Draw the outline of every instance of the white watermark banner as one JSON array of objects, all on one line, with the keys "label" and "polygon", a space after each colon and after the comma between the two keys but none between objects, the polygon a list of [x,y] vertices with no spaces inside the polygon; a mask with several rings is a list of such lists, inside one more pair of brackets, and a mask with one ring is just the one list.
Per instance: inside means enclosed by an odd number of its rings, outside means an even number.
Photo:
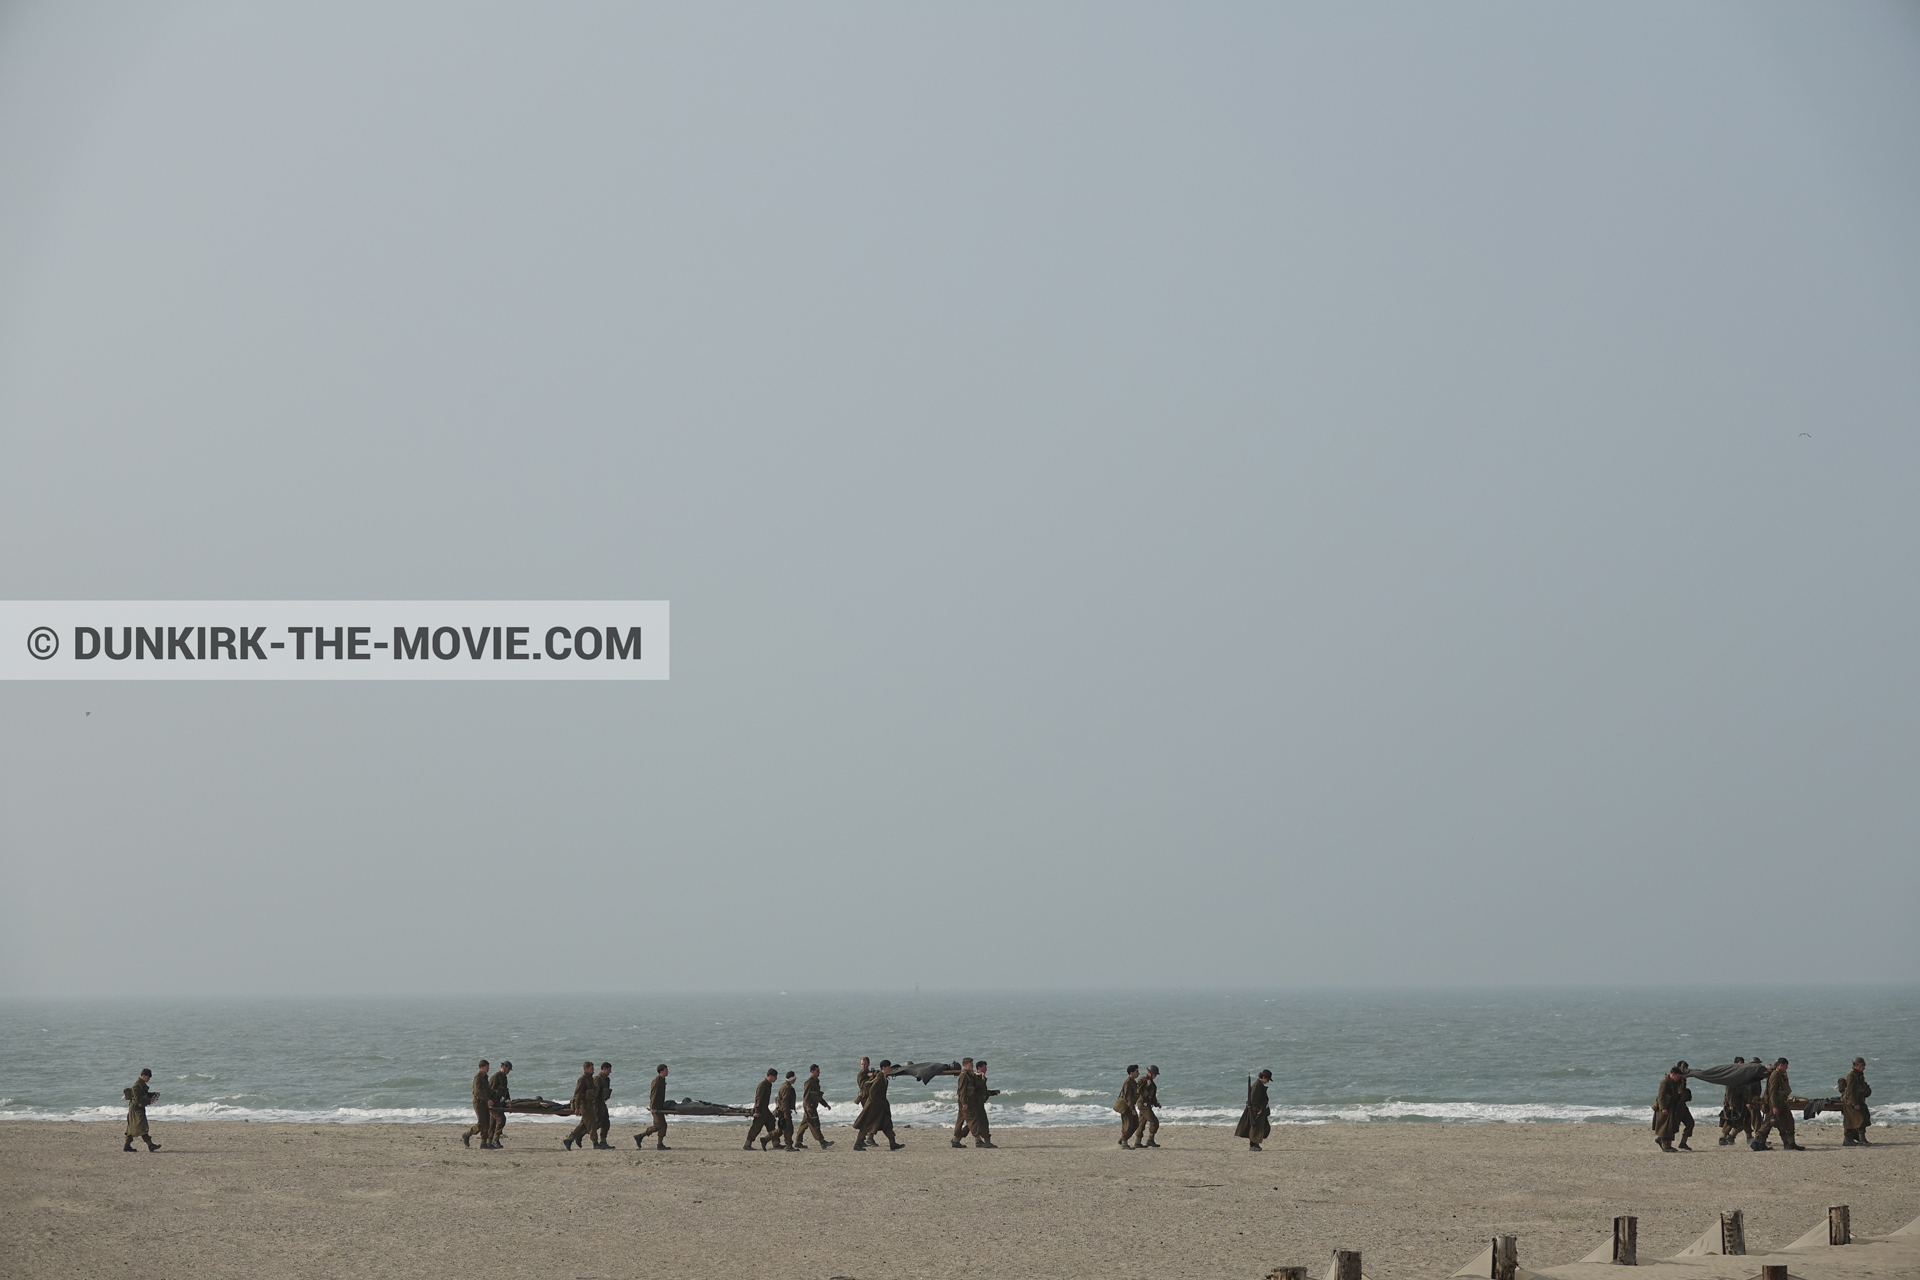
[{"label": "white watermark banner", "polygon": [[669,672],[668,601],[0,601],[0,680],[666,680]]}]

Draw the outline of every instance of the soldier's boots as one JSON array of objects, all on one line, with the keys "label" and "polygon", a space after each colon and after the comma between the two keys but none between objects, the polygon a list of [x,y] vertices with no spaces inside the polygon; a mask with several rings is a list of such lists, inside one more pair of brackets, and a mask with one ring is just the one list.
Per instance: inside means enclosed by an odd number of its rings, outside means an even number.
[{"label": "soldier's boots", "polygon": [[145,1139],[147,1151],[151,1152],[160,1149],[160,1144],[154,1141],[150,1138]]},{"label": "soldier's boots", "polygon": [[1678,1150],[1683,1151],[1690,1151],[1692,1150],[1686,1138],[1682,1138],[1678,1145]]},{"label": "soldier's boots", "polygon": [[896,1151],[904,1148],[905,1144],[899,1142],[889,1137],[889,1151]]},{"label": "soldier's boots", "polygon": [[132,1141],[131,1136],[127,1136],[122,1151],[130,1153],[135,1151]]},{"label": "soldier's boots", "polygon": [[[471,1131],[463,1131],[462,1136],[463,1146],[471,1147]],[[485,1144],[483,1140],[483,1149]]]},{"label": "soldier's boots", "polygon": [[1789,1143],[1783,1143],[1782,1150],[1799,1151],[1804,1151],[1808,1149],[1794,1141]]},{"label": "soldier's boots", "polygon": [[1669,1142],[1661,1142],[1657,1144],[1660,1151],[1667,1153],[1676,1153],[1676,1148]]},{"label": "soldier's boots", "polygon": [[956,1149],[962,1149],[964,1144],[958,1138],[951,1140],[950,1145]]},{"label": "soldier's boots", "polygon": [[1757,1152],[1774,1150],[1771,1144],[1761,1141],[1754,1141],[1749,1144],[1751,1150]]},{"label": "soldier's boots", "polygon": [[1153,1148],[1159,1148],[1160,1144],[1157,1143],[1157,1141],[1150,1138],[1145,1144],[1145,1146]]},{"label": "soldier's boots", "polygon": [[1860,1145],[1872,1145],[1867,1138],[1865,1130],[1856,1131],[1856,1142]]},{"label": "soldier's boots", "polygon": [[569,1136],[563,1138],[563,1149],[569,1151],[573,1150],[574,1140]]},{"label": "soldier's boots", "polygon": [[974,1145],[976,1149],[986,1148],[987,1149],[997,1149],[997,1145],[990,1140],[976,1140]]}]

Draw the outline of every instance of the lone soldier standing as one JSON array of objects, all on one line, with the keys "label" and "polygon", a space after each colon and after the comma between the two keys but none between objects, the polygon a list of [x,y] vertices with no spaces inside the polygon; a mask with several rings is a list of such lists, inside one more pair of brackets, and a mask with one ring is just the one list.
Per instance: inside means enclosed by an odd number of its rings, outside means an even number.
[{"label": "lone soldier standing", "polygon": [[1865,1100],[1871,1095],[1871,1089],[1864,1077],[1865,1058],[1856,1056],[1848,1075],[1841,1080],[1845,1134],[1843,1145],[1870,1145],[1865,1133],[1871,1123],[1871,1116]]},{"label": "lone soldier standing", "polygon": [[146,1107],[160,1096],[150,1090],[149,1085],[152,1075],[151,1068],[143,1068],[133,1085],[124,1091],[123,1095],[129,1103],[123,1151],[134,1152],[133,1139],[138,1136],[145,1144],[149,1152],[158,1150],[161,1145],[151,1139],[146,1112]]},{"label": "lone soldier standing", "polygon": [[831,1109],[831,1105],[825,1101],[818,1064],[812,1064],[808,1078],[805,1082],[802,1098],[803,1108],[796,1149],[805,1149],[805,1136],[810,1129],[819,1146],[824,1149],[834,1144],[825,1139],[821,1127],[819,1115],[819,1109]]},{"label": "lone soldier standing", "polygon": [[969,1056],[962,1059],[960,1072],[956,1084],[957,1115],[950,1145],[955,1148],[962,1148],[962,1139],[969,1133],[972,1091],[974,1084],[974,1060]]},{"label": "lone soldier standing", "polygon": [[1126,1078],[1112,1109],[1120,1114],[1122,1131],[1117,1144],[1126,1149],[1139,1123],[1137,1102],[1139,1093],[1138,1068],[1137,1064],[1126,1067]]},{"label": "lone soldier standing", "polygon": [[776,1096],[775,1113],[778,1124],[778,1144],[789,1152],[795,1150],[793,1113],[796,1108],[795,1072],[788,1070]]},{"label": "lone soldier standing", "polygon": [[1272,1071],[1263,1069],[1255,1080],[1249,1083],[1247,1104],[1235,1133],[1235,1137],[1246,1138],[1249,1142],[1250,1151],[1257,1152],[1262,1150],[1261,1144],[1271,1133],[1268,1083],[1272,1078]]},{"label": "lone soldier standing", "polygon": [[967,1121],[975,1140],[975,1148],[995,1148],[996,1144],[991,1139],[986,1100],[1000,1091],[988,1088],[986,1077],[988,1064],[984,1059],[975,1063],[975,1082],[972,1092],[972,1108]]},{"label": "lone soldier standing", "polygon": [[771,1110],[771,1099],[778,1070],[770,1067],[755,1089],[752,1108],[752,1121],[743,1150],[753,1150],[756,1137],[760,1137],[761,1149],[765,1150],[768,1143],[778,1141],[778,1127]]},{"label": "lone soldier standing", "polygon": [[1135,1138],[1135,1149],[1159,1146],[1155,1137],[1159,1124],[1155,1109],[1159,1104],[1157,1093],[1157,1077],[1160,1071],[1156,1065],[1149,1065],[1138,1086],[1137,1106],[1138,1116]]},{"label": "lone soldier standing", "polygon": [[644,1150],[644,1141],[649,1135],[656,1138],[656,1150],[668,1150],[664,1143],[667,1128],[666,1111],[666,1087],[669,1071],[667,1064],[658,1065],[649,1090],[650,1127],[634,1137],[638,1149]]},{"label": "lone soldier standing", "polygon": [[491,1115],[492,1129],[486,1145],[499,1150],[503,1145],[503,1136],[507,1113],[507,1104],[512,1100],[508,1078],[514,1064],[504,1059],[491,1079]]},{"label": "lone soldier standing", "polygon": [[865,1095],[866,1100],[856,1124],[856,1140],[853,1150],[861,1151],[874,1144],[874,1134],[885,1133],[889,1143],[889,1150],[899,1150],[905,1145],[897,1141],[892,1123],[890,1105],[887,1097],[888,1081],[892,1065],[890,1060],[883,1058],[868,1080]]},{"label": "lone soldier standing", "polygon": [[481,1058],[471,1084],[472,1104],[477,1122],[462,1134],[463,1145],[471,1147],[471,1138],[477,1135],[482,1137],[482,1149],[490,1148],[492,1129],[492,1097],[489,1075],[490,1062]]},{"label": "lone soldier standing", "polygon": [[576,1082],[570,1101],[569,1113],[581,1117],[579,1122],[571,1133],[563,1139],[563,1149],[572,1150],[577,1145],[584,1146],[588,1136],[598,1125],[598,1087],[595,1079],[593,1062],[584,1061],[582,1073]]},{"label": "lone soldier standing", "polygon": [[610,1149],[612,1144],[606,1139],[610,1131],[611,1062],[602,1062],[600,1072],[596,1080],[596,1096],[595,1100],[597,1125],[592,1137],[594,1146],[598,1149]]},{"label": "lone soldier standing", "polygon": [[1653,1105],[1654,1113],[1652,1126],[1657,1146],[1664,1152],[1673,1153],[1676,1149],[1673,1143],[1673,1136],[1680,1124],[1680,1112],[1685,1108],[1681,1097],[1685,1090],[1683,1068],[1676,1064],[1661,1078]]}]

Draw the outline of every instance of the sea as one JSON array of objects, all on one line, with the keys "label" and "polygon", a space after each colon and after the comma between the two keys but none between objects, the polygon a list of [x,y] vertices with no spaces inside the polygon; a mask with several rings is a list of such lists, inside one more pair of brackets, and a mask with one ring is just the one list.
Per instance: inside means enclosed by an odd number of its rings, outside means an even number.
[{"label": "sea", "polygon": [[[1076,992],[683,993],[537,998],[346,998],[0,1002],[0,1120],[121,1121],[121,1090],[149,1066],[161,1101],[148,1112],[153,1123],[211,1120],[332,1124],[464,1122],[476,1059],[511,1060],[514,1096],[568,1097],[582,1060],[613,1061],[615,1123],[639,1122],[655,1064],[669,1063],[672,1097],[745,1104],[765,1071],[822,1068],[833,1123],[849,1119],[858,1056],[924,1061],[988,1058],[992,1121],[1001,1127],[1107,1124],[1127,1064],[1159,1065],[1164,1123],[1223,1124],[1238,1118],[1251,1073],[1271,1068],[1275,1122],[1286,1124],[1541,1122],[1645,1124],[1659,1075],[1680,1058],[1698,1066],[1785,1055],[1798,1093],[1826,1096],[1857,1054],[1866,1058],[1876,1124],[1920,1123],[1920,985],[1907,987]],[[951,1077],[925,1084],[898,1078],[889,1092],[897,1125],[950,1125],[956,1110]],[[1694,1110],[1710,1126],[1721,1091],[1697,1087]],[[517,1115],[515,1123],[571,1123]]]}]

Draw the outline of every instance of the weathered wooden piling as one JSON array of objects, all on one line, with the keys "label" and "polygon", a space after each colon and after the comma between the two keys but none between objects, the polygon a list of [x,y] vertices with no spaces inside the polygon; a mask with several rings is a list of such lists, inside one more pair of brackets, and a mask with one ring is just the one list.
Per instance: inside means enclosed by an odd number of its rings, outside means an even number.
[{"label": "weathered wooden piling", "polygon": [[1331,1280],[1362,1280],[1361,1252],[1353,1250],[1334,1250],[1333,1255],[1333,1264]]},{"label": "weathered wooden piling", "polygon": [[1612,1262],[1618,1265],[1637,1266],[1637,1217],[1629,1215],[1615,1217],[1613,1224]]},{"label": "weathered wooden piling", "polygon": [[1518,1268],[1517,1257],[1517,1235],[1503,1235],[1494,1238],[1491,1273],[1491,1280],[1514,1280]]},{"label": "weathered wooden piling", "polygon": [[1737,1256],[1746,1254],[1744,1235],[1743,1213],[1740,1209],[1720,1214],[1721,1232],[1721,1254],[1728,1256]]},{"label": "weathered wooden piling", "polygon": [[1843,1246],[1850,1243],[1850,1213],[1847,1205],[1829,1207],[1829,1244],[1835,1246]]}]

